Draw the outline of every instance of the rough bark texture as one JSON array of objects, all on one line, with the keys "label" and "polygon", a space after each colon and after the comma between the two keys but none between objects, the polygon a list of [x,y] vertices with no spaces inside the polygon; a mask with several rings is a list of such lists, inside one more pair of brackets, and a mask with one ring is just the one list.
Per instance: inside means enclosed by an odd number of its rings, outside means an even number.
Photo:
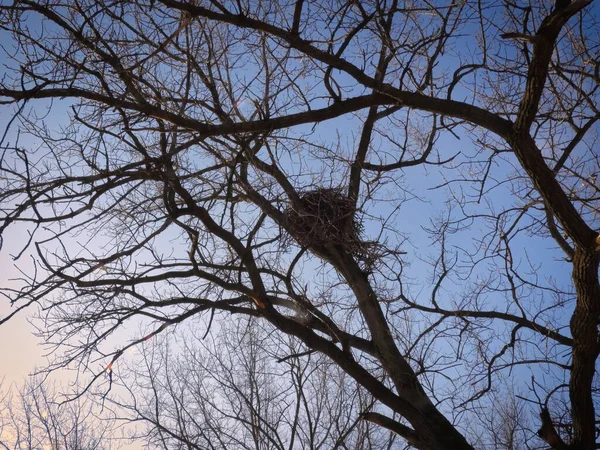
[{"label": "rough bark texture", "polygon": [[569,390],[572,406],[572,415],[574,435],[571,447],[575,449],[595,449],[595,414],[592,395],[592,383],[595,372],[596,361],[599,355],[598,332],[598,325],[600,321],[600,287],[598,283],[598,274],[599,254],[592,248],[576,248],[573,264],[573,278],[577,295],[576,307],[570,322],[570,327],[574,342],[572,361],[572,370],[569,385]]}]

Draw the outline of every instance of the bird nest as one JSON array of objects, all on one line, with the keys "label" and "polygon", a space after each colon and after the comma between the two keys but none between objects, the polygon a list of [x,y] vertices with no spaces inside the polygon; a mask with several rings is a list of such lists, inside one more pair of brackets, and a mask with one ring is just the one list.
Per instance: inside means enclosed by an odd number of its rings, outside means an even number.
[{"label": "bird nest", "polygon": [[345,250],[354,255],[363,254],[364,246],[360,239],[364,227],[356,218],[356,209],[353,202],[345,194],[342,189],[330,188],[319,188],[301,193],[298,208],[290,207],[285,211],[288,219],[288,230],[292,238],[302,246],[317,251],[324,246],[333,244],[342,246]]}]

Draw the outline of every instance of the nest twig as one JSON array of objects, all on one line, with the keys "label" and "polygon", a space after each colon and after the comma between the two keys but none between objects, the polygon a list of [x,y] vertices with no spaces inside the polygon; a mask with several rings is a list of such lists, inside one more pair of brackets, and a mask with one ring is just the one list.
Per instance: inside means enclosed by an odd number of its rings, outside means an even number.
[{"label": "nest twig", "polygon": [[337,244],[345,246],[351,246],[355,243],[360,241],[360,235],[362,231],[362,226],[355,218],[355,209],[352,201],[339,189],[318,188],[301,194],[299,208],[290,207],[286,212],[289,222],[289,231],[293,238],[301,245],[308,248],[330,244]]},{"label": "nest twig", "polygon": [[290,207],[285,211],[288,218],[288,230],[292,238],[303,247],[320,253],[325,246],[332,245],[339,246],[362,262],[373,261],[373,243],[364,242],[360,239],[363,231],[363,224],[357,219],[355,205],[345,194],[344,190],[337,188],[319,188],[301,193],[299,207]]}]

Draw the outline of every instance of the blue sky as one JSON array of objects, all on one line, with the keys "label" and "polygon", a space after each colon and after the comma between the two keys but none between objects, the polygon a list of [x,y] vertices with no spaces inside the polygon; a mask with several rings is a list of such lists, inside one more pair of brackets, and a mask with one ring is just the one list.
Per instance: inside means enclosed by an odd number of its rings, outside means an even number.
[{"label": "blue sky", "polygon": [[[520,181],[506,182],[507,178],[523,174],[512,154],[504,153],[494,159],[491,174],[485,187],[495,186],[477,203],[477,184],[468,181],[452,182],[443,188],[433,189],[457,177],[457,166],[467,178],[471,172],[484,170],[489,153],[475,142],[481,138],[479,131],[466,127],[457,127],[455,135],[447,132],[440,134],[433,157],[444,159],[455,156],[454,160],[444,166],[417,166],[389,173],[389,186],[377,192],[377,201],[369,203],[364,213],[369,218],[364,238],[375,239],[379,232],[378,219],[387,217],[393,208],[399,208],[389,226],[399,232],[399,236],[388,230],[382,234],[392,242],[397,242],[403,252],[402,278],[412,298],[428,305],[433,281],[439,272],[429,263],[439,255],[440,245],[426,229],[435,231],[440,217],[462,218],[463,212],[470,214],[485,214],[491,209],[498,211],[523,205],[514,193]],[[501,262],[497,257],[486,259],[495,249],[498,239],[487,249],[481,247],[478,240],[490,232],[490,221],[480,217],[467,231],[461,230],[449,235],[446,243],[447,261],[456,263],[456,273],[450,275],[440,291],[440,298],[448,308],[470,294],[470,283],[489,276],[504,287],[507,281],[500,278]],[[539,280],[544,285],[550,280],[567,290],[571,289],[570,267],[552,239],[533,236],[523,233],[514,239],[511,246],[513,265],[520,267],[528,280]],[[39,348],[28,334],[23,314],[19,319],[0,328],[0,342],[15,342],[12,338],[16,336],[18,344],[0,347],[0,357],[6,364],[7,378],[16,380],[41,362]],[[308,153],[307,146],[300,146],[297,153],[282,158],[282,165],[297,177],[292,180],[299,189],[309,189],[315,182],[328,186],[340,181],[347,172],[348,164],[340,161],[334,164],[311,155],[302,167],[297,160]],[[298,127],[291,131],[296,137],[309,132],[313,139],[323,142],[343,154],[350,155],[357,143],[361,127],[363,113],[310,126]],[[0,253],[0,262],[3,268],[0,285],[5,286],[16,274],[10,256],[26,238],[26,229],[12,227],[5,239],[5,246]],[[47,127],[56,130],[68,122],[68,103],[56,101],[49,115],[46,105],[32,102],[28,107],[35,108],[36,115],[43,117]],[[370,160],[376,163],[375,155],[388,154],[390,163],[399,150],[381,135],[373,139]],[[520,291],[532,308],[554,300],[551,293],[531,293],[526,286]],[[506,300],[505,292],[487,292],[484,298],[488,308],[503,310]],[[310,286],[316,294],[321,287],[319,281],[311,279],[311,273],[321,266],[314,258],[306,260],[303,279],[314,284]],[[162,240],[163,252],[185,255],[185,244],[172,243],[173,235],[167,234]],[[97,239],[88,244],[87,235],[71,241],[73,251],[79,252],[76,242],[82,247],[90,244],[89,250],[97,250],[107,238]],[[116,336],[108,345],[116,345],[144,331],[132,326],[125,334]],[[410,121],[416,135],[426,129],[421,114],[411,114]],[[472,48],[472,39],[466,35],[455,47],[456,53]],[[19,145],[36,149],[40,144],[23,134]],[[570,311],[565,307],[554,319],[566,326]],[[466,196],[470,201],[463,211],[456,207],[454,198]],[[529,375],[525,369],[514,369],[511,380],[521,376],[525,382]],[[240,106],[247,115],[252,113],[251,100],[244,99]],[[446,70],[452,71],[458,60],[448,55]],[[474,270],[468,270],[469,258],[482,259]],[[458,90],[454,93],[457,99],[469,98],[470,92]],[[29,269],[29,256],[26,252],[18,263]],[[491,325],[490,332],[501,331],[506,338],[506,330]],[[14,128],[5,139],[12,142],[16,139]],[[401,138],[403,133],[394,127],[394,123],[387,124]],[[420,150],[417,138],[412,144],[415,152]],[[450,349],[440,344],[439,353]],[[9,114],[1,114],[0,121],[5,121]],[[5,305],[0,305],[0,314],[5,314]],[[414,327],[425,327],[428,323],[422,322]],[[532,217],[542,217],[538,210]],[[496,345],[502,346],[505,341],[501,339]],[[349,80],[339,78],[341,85]],[[526,216],[520,224],[531,220]],[[251,70],[243,75],[255,75]]]}]

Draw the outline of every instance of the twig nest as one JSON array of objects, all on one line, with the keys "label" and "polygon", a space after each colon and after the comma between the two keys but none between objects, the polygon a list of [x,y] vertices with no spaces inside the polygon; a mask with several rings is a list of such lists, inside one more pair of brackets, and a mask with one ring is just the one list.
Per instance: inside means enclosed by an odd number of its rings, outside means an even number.
[{"label": "twig nest", "polygon": [[363,228],[361,223],[356,220],[354,204],[345,194],[341,188],[319,188],[301,193],[299,208],[290,207],[285,211],[289,221],[289,231],[292,237],[302,246],[310,249],[317,250],[324,245],[333,244],[343,246],[348,253],[355,254],[362,253],[362,244],[360,238]]}]

